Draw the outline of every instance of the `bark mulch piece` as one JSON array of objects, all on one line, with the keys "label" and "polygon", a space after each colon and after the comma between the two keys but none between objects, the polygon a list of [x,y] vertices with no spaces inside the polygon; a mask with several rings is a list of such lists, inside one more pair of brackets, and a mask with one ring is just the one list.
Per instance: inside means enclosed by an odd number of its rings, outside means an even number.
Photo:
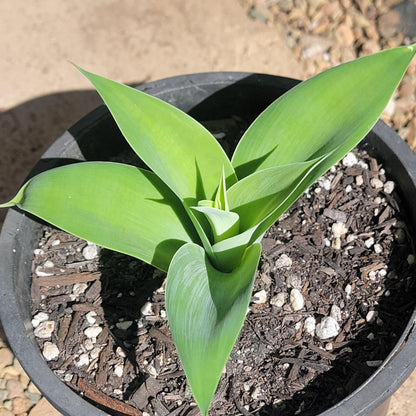
[{"label": "bark mulch piece", "polygon": [[[392,349],[402,332],[415,305],[415,268],[413,243],[399,196],[387,181],[382,167],[362,151],[358,163],[348,167],[339,164],[312,186],[268,232],[263,241],[263,252],[254,290],[254,295],[246,321],[223,374],[211,408],[211,415],[316,415],[344,398],[374,373]],[[32,285],[34,326],[43,320],[55,322],[50,337],[36,339],[43,352],[47,343],[57,345],[59,354],[47,362],[55,374],[72,388],[112,414],[178,416],[199,414],[191,394],[169,332],[164,303],[164,274],[133,258],[99,248],[58,230],[46,227],[34,257]],[[319,339],[317,326],[326,317],[335,318],[340,328],[328,339]],[[290,295],[294,288],[300,292],[305,305],[299,310],[294,310]]]}]

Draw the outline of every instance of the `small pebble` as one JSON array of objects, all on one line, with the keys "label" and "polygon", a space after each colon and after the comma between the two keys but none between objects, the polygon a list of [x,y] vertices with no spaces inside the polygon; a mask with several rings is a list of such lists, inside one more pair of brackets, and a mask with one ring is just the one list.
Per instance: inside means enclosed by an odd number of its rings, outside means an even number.
[{"label": "small pebble", "polygon": [[367,313],[366,318],[366,322],[371,323],[375,322],[376,319],[378,315],[378,312],[373,310],[371,310]]},{"label": "small pebble", "polygon": [[126,358],[126,355],[124,351],[121,347],[117,347],[116,352],[117,355],[123,358]]},{"label": "small pebble", "polygon": [[383,183],[380,179],[376,178],[371,178],[370,183],[371,186],[376,189],[380,189],[383,188]]},{"label": "small pebble", "polygon": [[97,313],[95,311],[91,311],[86,314],[86,317],[87,321],[90,325],[94,325],[96,323],[96,319]]},{"label": "small pebble", "polygon": [[413,254],[409,254],[407,257],[407,262],[410,266],[411,265],[415,263],[415,256]]},{"label": "small pebble", "polygon": [[91,351],[94,347],[94,345],[93,341],[89,338],[87,338],[84,343],[84,346],[87,351]]},{"label": "small pebble", "polygon": [[90,356],[93,360],[94,359],[98,358],[101,352],[101,348],[100,347],[96,347],[90,352]]},{"label": "small pebble", "polygon": [[83,257],[87,260],[91,260],[95,259],[98,255],[99,251],[98,246],[94,244],[90,244],[92,245],[87,245],[82,251],[82,253]]},{"label": "small pebble", "polygon": [[57,247],[56,246],[60,245],[60,243],[61,243],[59,239],[54,240],[51,244],[51,246]]},{"label": "small pebble", "polygon": [[367,248],[371,248],[374,245],[375,241],[373,237],[372,237],[368,238],[368,239],[364,241],[364,243]]},{"label": "small pebble", "polygon": [[66,374],[65,374],[64,378],[65,382],[71,382],[73,378],[73,374],[68,373]]},{"label": "small pebble", "polygon": [[342,159],[342,165],[346,167],[352,167],[358,163],[358,160],[354,153],[350,152]]},{"label": "small pebble", "polygon": [[43,346],[42,354],[46,361],[51,361],[56,359],[59,355],[59,350],[56,344],[46,341]]},{"label": "small pebble", "polygon": [[278,268],[287,268],[291,267],[292,263],[292,259],[285,254],[282,254],[276,261],[275,263],[275,267]]},{"label": "small pebble", "polygon": [[381,254],[383,250],[382,251],[382,246],[379,244],[374,244],[374,252],[377,254]]},{"label": "small pebble", "polygon": [[34,330],[34,333],[37,338],[45,339],[50,338],[55,328],[55,321],[43,321],[45,322],[41,322]]},{"label": "small pebble", "polygon": [[44,267],[42,266],[37,266],[35,269],[35,274],[40,277],[45,277],[54,275],[52,274],[54,273],[50,273],[43,271]]},{"label": "small pebble", "polygon": [[156,378],[158,374],[155,368],[152,364],[151,364],[146,367],[147,372],[154,378]]},{"label": "small pebble", "polygon": [[314,335],[316,326],[316,321],[314,317],[307,317],[305,320],[304,325],[305,331],[310,334],[313,335]]},{"label": "small pebble", "polygon": [[87,328],[84,330],[84,334],[88,337],[86,338],[95,338],[101,333],[103,328],[99,326],[92,326]]},{"label": "small pebble", "polygon": [[43,267],[46,268],[52,268],[54,267],[54,263],[52,261],[48,260],[44,263]]},{"label": "small pebble", "polygon": [[395,183],[392,181],[388,181],[384,183],[383,189],[386,194],[391,194],[393,191],[395,187]]},{"label": "small pebble", "polygon": [[286,298],[286,294],[282,292],[280,292],[271,298],[270,303],[270,304],[278,307],[282,307],[285,303]]},{"label": "small pebble", "polygon": [[124,365],[122,364],[116,364],[114,368],[114,373],[116,376],[121,378],[123,374],[124,369]]},{"label": "small pebble", "polygon": [[346,228],[344,223],[340,222],[337,222],[333,223],[331,228],[332,234],[334,238],[339,238],[346,234],[348,230],[348,228]]},{"label": "small pebble", "polygon": [[367,335],[367,339],[370,340],[370,341],[375,339],[375,337],[374,333],[370,333]]},{"label": "small pebble", "polygon": [[345,289],[344,289],[347,295],[350,295],[352,291],[352,287],[351,284],[347,284],[345,287]]},{"label": "small pebble", "polygon": [[84,353],[80,355],[78,361],[75,361],[75,365],[78,367],[86,366],[89,365],[90,361],[87,353]]},{"label": "small pebble", "polygon": [[116,323],[116,327],[122,330],[126,330],[132,325],[133,321],[121,321]]},{"label": "small pebble", "polygon": [[292,289],[290,293],[290,300],[291,306],[294,311],[298,311],[302,309],[304,306],[304,298],[301,292],[297,289]]},{"label": "small pebble", "polygon": [[88,286],[86,283],[75,283],[73,286],[73,288],[72,293],[76,296],[78,296],[84,293],[85,293],[86,290]]},{"label": "small pebble", "polygon": [[359,186],[363,185],[363,176],[361,175],[359,175],[355,177],[355,182],[357,186]]},{"label": "small pebble", "polygon": [[49,319],[49,315],[47,313],[43,312],[38,312],[33,318],[31,322],[32,322],[32,326],[35,328],[42,322],[44,322],[48,320]]},{"label": "small pebble", "polygon": [[342,320],[342,316],[341,309],[336,305],[334,304],[331,306],[330,315],[333,318],[338,322],[341,322]]},{"label": "small pebble", "polygon": [[152,303],[150,302],[146,302],[141,308],[140,310],[142,315],[144,316],[148,316],[153,315]]},{"label": "small pebble", "polygon": [[340,328],[338,322],[333,318],[329,316],[330,317],[324,317],[321,321],[321,322],[316,325],[316,329],[315,331],[317,336],[321,339],[328,339],[337,336],[340,330]]},{"label": "small pebble", "polygon": [[300,276],[298,275],[291,274],[286,278],[286,282],[287,286],[298,289],[301,289],[302,287],[302,281]]},{"label": "small pebble", "polygon": [[349,193],[352,192],[352,187],[351,185],[347,185],[345,188],[345,193]]}]

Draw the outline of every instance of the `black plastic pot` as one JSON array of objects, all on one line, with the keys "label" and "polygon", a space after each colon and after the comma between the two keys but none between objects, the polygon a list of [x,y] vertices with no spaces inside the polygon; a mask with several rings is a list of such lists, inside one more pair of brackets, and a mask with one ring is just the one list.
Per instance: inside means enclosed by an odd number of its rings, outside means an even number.
[{"label": "black plastic pot", "polygon": [[[35,341],[31,323],[30,303],[31,265],[33,251],[40,236],[41,222],[13,209],[8,212],[0,237],[0,318],[13,351],[29,376],[51,403],[62,413],[69,416],[97,416],[107,414],[92,405],[74,392],[57,378],[46,364]],[[236,116],[251,120],[276,98],[295,85],[299,81],[273,76],[245,73],[208,73],[176,77],[146,84],[139,89],[171,103],[200,120],[213,120]],[[354,392],[336,405],[321,414],[321,416],[344,416],[385,415],[390,395],[403,383],[416,366],[416,332],[414,327],[415,313],[413,313],[404,332],[393,350],[376,372]],[[114,123],[106,108],[102,106],[90,113],[56,140],[35,167],[32,174],[58,165],[80,160],[105,160],[128,147]],[[382,122],[378,122],[364,143],[369,153],[380,160],[388,174],[397,184],[408,210],[410,222],[416,230],[416,156],[399,136]]]}]

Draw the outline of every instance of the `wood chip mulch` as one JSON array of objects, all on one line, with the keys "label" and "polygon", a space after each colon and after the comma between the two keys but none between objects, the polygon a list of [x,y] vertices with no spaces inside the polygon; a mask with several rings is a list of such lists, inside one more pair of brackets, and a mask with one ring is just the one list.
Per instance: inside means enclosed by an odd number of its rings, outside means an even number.
[{"label": "wood chip mulch", "polygon": [[[264,237],[262,256],[249,313],[221,380],[211,408],[210,415],[316,415],[348,395],[375,372],[399,339],[415,305],[415,262],[413,243],[399,196],[378,162],[362,152],[357,163],[345,167],[340,163],[309,189]],[[73,389],[111,414],[137,415],[196,416],[198,412],[169,333],[164,302],[164,274],[135,259],[100,248],[55,229],[46,227],[34,257],[32,293],[34,324],[39,346],[56,375]],[[336,322],[336,333],[327,339],[319,338],[319,326],[329,317]],[[292,296],[296,291],[303,305],[298,309]]]}]

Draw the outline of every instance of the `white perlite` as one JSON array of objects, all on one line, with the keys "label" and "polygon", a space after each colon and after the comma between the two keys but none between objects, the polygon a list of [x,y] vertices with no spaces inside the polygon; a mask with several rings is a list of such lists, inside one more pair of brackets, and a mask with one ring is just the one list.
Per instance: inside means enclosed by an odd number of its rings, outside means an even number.
[{"label": "white perlite", "polygon": [[332,234],[334,238],[339,238],[347,233],[348,229],[349,228],[346,228],[345,224],[341,222],[337,222],[333,223],[331,228]]},{"label": "white perlite", "polygon": [[337,305],[333,304],[330,311],[330,316],[336,320],[337,322],[341,322],[342,320],[342,315],[341,310]]},{"label": "white perlite", "polygon": [[56,359],[59,355],[59,350],[56,344],[46,341],[48,342],[45,342],[43,347],[42,354],[46,361],[51,361]]},{"label": "white perlite", "polygon": [[88,286],[86,283],[75,283],[73,286],[73,288],[72,293],[76,296],[78,296],[84,293],[85,293],[86,290]]},{"label": "white perlite", "polygon": [[364,243],[367,248],[371,248],[374,245],[375,241],[373,237],[372,237],[368,238],[368,239],[364,241]]},{"label": "white perlite", "polygon": [[358,162],[358,160],[356,156],[351,152],[349,152],[342,160],[342,165],[346,167],[351,167],[357,164]]},{"label": "white perlite", "polygon": [[262,290],[257,292],[253,295],[252,302],[256,304],[262,304],[266,303],[267,299],[267,294],[266,290]]},{"label": "white perlite", "polygon": [[305,320],[304,325],[305,331],[312,335],[314,335],[316,326],[316,321],[314,317],[307,317]]},{"label": "white perlite", "polygon": [[366,321],[369,323],[371,323],[375,322],[375,321],[378,316],[378,312],[373,310],[371,310],[367,313],[366,317]]},{"label": "white perlite", "polygon": [[290,300],[291,306],[294,311],[298,311],[302,309],[304,306],[304,298],[301,292],[297,289],[292,289],[290,293]]},{"label": "white perlite", "polygon": [[122,364],[116,364],[114,368],[114,373],[116,376],[121,378],[123,374],[124,369],[124,365]]},{"label": "white perlite", "polygon": [[142,307],[140,310],[142,315],[144,316],[148,316],[153,315],[152,303],[150,302],[146,302]]},{"label": "white perlite", "polygon": [[55,328],[55,322],[53,321],[44,321],[39,324],[34,330],[34,332],[35,336],[39,338],[44,339],[50,338]]},{"label": "white perlite", "polygon": [[88,337],[86,338],[96,338],[102,331],[102,327],[98,326],[92,326],[87,328],[84,330],[84,334]]},{"label": "white perlite", "polygon": [[378,254],[382,253],[383,250],[381,245],[379,244],[374,244],[374,251],[377,255]]},{"label": "white perlite", "polygon": [[372,178],[370,181],[370,185],[374,188],[376,189],[380,189],[383,188],[383,183],[380,179],[376,178]]},{"label": "white perlite", "polygon": [[278,307],[282,307],[285,303],[286,298],[286,294],[282,292],[280,292],[271,298],[270,303],[270,304]]},{"label": "white perlite", "polygon": [[87,245],[82,251],[82,253],[83,257],[87,260],[92,260],[98,256],[98,254],[99,250],[97,245],[93,244],[89,245]]},{"label": "white perlite", "polygon": [[87,353],[84,353],[80,355],[78,361],[75,361],[75,365],[78,367],[86,366],[89,365],[90,361]]},{"label": "white perlite", "polygon": [[87,321],[90,325],[94,325],[96,323],[96,319],[97,313],[95,311],[91,311],[86,314],[86,317]]},{"label": "white perlite", "polygon": [[38,312],[33,318],[31,322],[32,322],[33,329],[34,328],[36,328],[39,324],[48,320],[49,319],[49,315],[47,313],[43,312]]},{"label": "white perlite", "polygon": [[275,267],[278,268],[291,267],[292,263],[292,259],[285,254],[282,254],[276,261],[275,263]]},{"label": "white perlite", "polygon": [[340,330],[340,327],[337,321],[333,318],[329,316],[330,317],[324,317],[321,321],[321,322],[316,325],[316,329],[315,331],[317,336],[321,339],[328,339],[337,336]]},{"label": "white perlite", "polygon": [[384,192],[387,194],[391,194],[393,191],[395,187],[395,183],[392,181],[386,181],[383,187]]}]

